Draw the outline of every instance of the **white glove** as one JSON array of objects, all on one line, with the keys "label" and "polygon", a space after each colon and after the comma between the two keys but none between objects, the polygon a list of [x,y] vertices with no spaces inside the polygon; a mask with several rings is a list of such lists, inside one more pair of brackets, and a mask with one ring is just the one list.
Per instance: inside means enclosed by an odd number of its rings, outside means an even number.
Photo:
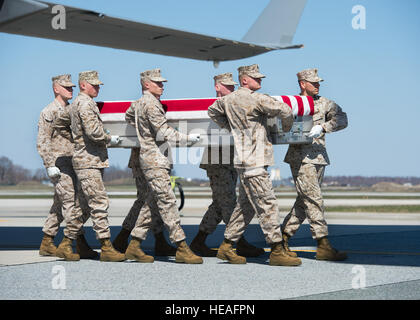
[{"label": "white glove", "polygon": [[314,125],[311,130],[306,136],[310,138],[316,138],[320,137],[323,132],[323,127],[320,125]]},{"label": "white glove", "polygon": [[110,145],[113,146],[118,145],[122,140],[119,136],[115,135],[111,136],[111,138]]},{"label": "white glove", "polygon": [[47,174],[49,178],[55,178],[60,176],[60,172],[59,168],[54,166],[55,167],[51,167],[47,168]]},{"label": "white glove", "polygon": [[187,138],[188,142],[196,143],[196,142],[200,141],[200,134],[189,134]]}]

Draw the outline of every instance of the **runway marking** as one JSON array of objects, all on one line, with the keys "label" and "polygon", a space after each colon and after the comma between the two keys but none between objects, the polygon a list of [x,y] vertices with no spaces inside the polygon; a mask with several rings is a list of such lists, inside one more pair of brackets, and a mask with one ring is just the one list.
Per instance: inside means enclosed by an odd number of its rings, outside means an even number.
[{"label": "runway marking", "polygon": [[413,255],[420,256],[420,253],[414,252],[373,252],[355,251],[346,251],[347,253],[364,254],[381,255]]},{"label": "runway marking", "polygon": [[9,220],[0,219],[0,222],[5,222]]},{"label": "runway marking", "polygon": [[[346,253],[358,254],[375,255],[411,255],[420,256],[420,253],[416,252],[390,252],[372,251],[374,252],[368,251],[349,251],[345,250]],[[290,251],[297,252],[305,252],[316,253],[316,250],[292,250]],[[267,252],[271,252],[271,249],[267,248],[265,248],[263,249]]]}]

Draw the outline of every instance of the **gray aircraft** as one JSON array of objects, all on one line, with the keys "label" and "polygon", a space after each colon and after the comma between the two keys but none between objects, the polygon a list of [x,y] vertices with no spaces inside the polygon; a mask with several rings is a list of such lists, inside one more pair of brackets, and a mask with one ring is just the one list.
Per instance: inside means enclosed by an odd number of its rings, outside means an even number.
[{"label": "gray aircraft", "polygon": [[[271,0],[241,41],[230,40],[137,22],[112,17],[96,12],[42,1],[24,0],[0,0],[0,32],[65,41],[121,49],[209,61],[213,61],[216,67],[220,61],[235,60],[254,56],[275,50],[300,48],[304,45],[293,45],[292,40],[307,0]],[[51,21],[59,14],[65,14],[66,28],[54,28]]]}]

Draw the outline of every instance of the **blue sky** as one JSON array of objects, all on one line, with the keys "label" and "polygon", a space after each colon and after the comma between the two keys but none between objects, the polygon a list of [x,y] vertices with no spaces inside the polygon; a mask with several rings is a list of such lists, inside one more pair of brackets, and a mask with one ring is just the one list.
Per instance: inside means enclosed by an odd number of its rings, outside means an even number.
[{"label": "blue sky", "polygon": [[[293,42],[306,45],[302,50],[275,51],[252,58],[223,63],[216,69],[208,62],[90,46],[0,33],[0,156],[7,156],[15,163],[31,169],[42,167],[42,162],[36,150],[37,123],[40,111],[52,100],[51,76],[70,72],[75,82],[80,71],[97,69],[104,84],[97,100],[115,100],[136,99],[140,97],[139,72],[159,66],[168,80],[163,98],[204,97],[214,96],[212,77],[217,73],[232,72],[236,78],[238,66],[259,63],[261,72],[268,77],[263,80],[261,92],[274,95],[298,93],[296,72],[311,67],[319,67],[319,75],[325,79],[320,88],[321,95],[336,101],[348,115],[349,127],[345,130],[327,135],[327,147],[331,162],[325,175],[404,176],[420,176],[419,162],[420,156],[419,138],[420,100],[417,96],[420,70],[418,34],[420,30],[420,2],[415,0],[398,1],[390,0],[308,0]],[[231,39],[241,39],[269,1],[233,1],[159,0],[159,8],[153,1],[81,1],[60,1],[60,3],[101,12],[112,16]],[[354,16],[352,9],[356,4],[366,7],[366,30],[354,30],[351,23]],[[288,146],[274,146],[276,166],[280,168],[282,177],[290,176],[290,168],[282,162]],[[113,149],[109,151],[110,163],[124,167],[128,164],[129,150]],[[205,177],[205,172],[196,166],[175,165],[177,174],[186,177]]]}]

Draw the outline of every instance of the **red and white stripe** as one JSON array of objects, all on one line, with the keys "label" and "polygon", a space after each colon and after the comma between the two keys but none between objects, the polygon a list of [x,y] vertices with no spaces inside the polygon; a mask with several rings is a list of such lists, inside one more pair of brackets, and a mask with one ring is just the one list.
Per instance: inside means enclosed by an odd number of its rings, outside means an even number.
[{"label": "red and white stripe", "polygon": [[[207,112],[209,106],[213,104],[216,98],[202,98],[198,99],[180,99],[160,100],[166,112],[166,116],[168,120],[187,120],[209,118]],[[132,101],[109,101],[105,102],[99,102],[97,103],[100,110],[102,120],[107,121],[125,121],[125,111],[129,108]]]},{"label": "red and white stripe", "polygon": [[314,105],[313,98],[309,96],[289,95],[285,95],[281,96],[272,96],[281,102],[283,102],[289,105],[292,109],[293,115],[296,116],[302,116],[311,115],[311,117],[314,113]]},{"label": "red and white stripe", "polygon": [[[201,98],[197,99],[176,99],[160,100],[166,111],[166,119],[173,120],[203,119],[208,118],[207,110],[209,106],[213,104],[216,98]],[[132,101],[108,101],[106,102],[99,102],[97,103],[100,110],[102,120],[107,121],[125,121],[125,111],[129,108]],[[287,104],[291,107],[294,115],[302,116],[305,115],[313,115],[314,109],[313,99],[311,97],[301,96],[273,96],[278,100]]]}]

